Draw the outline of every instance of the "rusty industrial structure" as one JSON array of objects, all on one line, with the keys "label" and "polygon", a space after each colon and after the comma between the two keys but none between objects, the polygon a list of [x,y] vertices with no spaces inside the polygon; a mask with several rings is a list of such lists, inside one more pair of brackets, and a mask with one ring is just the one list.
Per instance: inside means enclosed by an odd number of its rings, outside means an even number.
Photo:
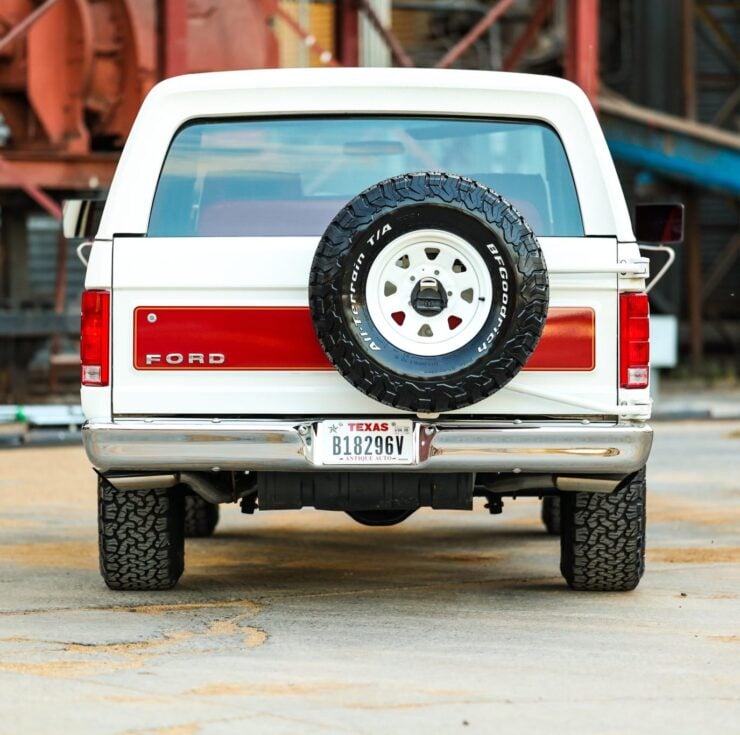
[{"label": "rusty industrial structure", "polygon": [[[79,322],[74,308],[83,272],[75,263],[72,244],[64,242],[53,224],[65,197],[105,193],[124,141],[143,98],[156,81],[180,73],[293,65],[379,65],[487,68],[562,74],[582,87],[600,114],[629,199],[669,196],[687,201],[689,225],[681,270],[669,286],[650,294],[659,311],[679,311],[686,320],[691,365],[701,370],[708,322],[721,353],[737,361],[739,311],[737,294],[739,257],[740,139],[737,123],[740,103],[740,12],[736,3],[677,0],[496,0],[463,2],[391,0],[64,0],[0,0],[0,402],[26,400],[29,364],[39,356],[54,389],[61,370],[76,363],[74,344]],[[33,280],[45,283],[40,292]]]},{"label": "rusty industrial structure", "polygon": [[[114,159],[101,156],[103,151],[120,149],[144,96],[159,79],[181,73],[223,69],[268,67],[277,65],[277,49],[274,37],[267,29],[264,8],[259,2],[189,3],[169,1],[159,4],[152,0],[46,0],[39,6],[28,0],[3,0],[0,20],[6,31],[0,42],[0,107],[11,137],[7,158],[13,161],[12,168],[34,185],[52,188],[86,188],[91,178],[107,181]],[[244,36],[232,29],[248,30],[249,43],[244,43]],[[266,31],[254,33],[258,26]]]}]

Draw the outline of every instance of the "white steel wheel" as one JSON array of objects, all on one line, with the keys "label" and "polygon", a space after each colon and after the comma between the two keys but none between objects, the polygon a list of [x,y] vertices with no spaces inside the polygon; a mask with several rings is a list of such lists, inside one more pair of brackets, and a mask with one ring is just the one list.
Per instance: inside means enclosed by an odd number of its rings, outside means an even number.
[{"label": "white steel wheel", "polygon": [[492,307],[493,286],[489,270],[480,254],[463,238],[444,230],[426,229],[406,233],[388,243],[372,264],[368,274],[365,298],[369,314],[377,329],[392,345],[408,353],[425,356],[444,355],[462,347],[472,340],[484,326]]}]

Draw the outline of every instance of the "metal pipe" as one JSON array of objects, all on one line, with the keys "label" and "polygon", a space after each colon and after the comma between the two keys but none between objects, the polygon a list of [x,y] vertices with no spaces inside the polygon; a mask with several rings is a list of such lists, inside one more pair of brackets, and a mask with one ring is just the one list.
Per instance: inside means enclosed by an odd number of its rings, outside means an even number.
[{"label": "metal pipe", "polygon": [[60,206],[49,196],[41,189],[29,180],[10,162],[0,156],[0,174],[4,174],[12,181],[18,185],[32,199],[57,220],[61,220],[62,216],[62,211]]},{"label": "metal pipe", "polygon": [[26,33],[34,23],[56,4],[60,0],[47,0],[44,3],[33,11],[25,18],[17,24],[4,36],[0,40],[0,52],[14,40]]},{"label": "metal pipe", "polygon": [[318,54],[320,62],[328,66],[337,67],[342,66],[334,57],[332,53],[318,44],[315,36],[311,34],[304,28],[284,9],[278,5],[275,8],[274,14],[287,24],[303,41],[306,46]]},{"label": "metal pipe", "polygon": [[725,101],[721,106],[711,121],[711,125],[718,126],[723,125],[733,112],[740,102],[740,85],[735,90]]},{"label": "metal pipe", "polygon": [[184,484],[189,486],[193,491],[206,501],[215,504],[235,501],[236,497],[232,492],[228,492],[218,486],[203,474],[186,473],[179,473],[179,481]]},{"label": "metal pipe", "polygon": [[116,490],[123,491],[137,491],[155,489],[164,489],[173,487],[179,484],[179,473],[170,473],[172,474],[122,476],[105,477],[106,481],[112,485]]},{"label": "metal pipe", "polygon": [[676,254],[674,249],[665,245],[649,245],[638,243],[638,247],[642,250],[659,253],[666,255],[666,260],[660,269],[651,279],[645,289],[645,293],[649,294],[653,289],[657,285],[672,266],[676,258]]},{"label": "metal pipe", "polygon": [[555,476],[553,480],[555,488],[560,491],[568,492],[610,493],[615,490],[622,481],[622,479],[608,479],[588,477],[569,477]]},{"label": "metal pipe", "polygon": [[580,86],[588,97],[595,109],[597,109],[598,82],[599,42],[599,0],[572,0],[568,5],[568,40],[565,57],[565,72],[566,78]]},{"label": "metal pipe", "polygon": [[384,42],[390,51],[394,59],[403,67],[414,67],[414,62],[406,52],[393,32],[383,24],[375,10],[367,0],[358,0],[359,6],[364,12],[368,20]]},{"label": "metal pipe", "polygon": [[491,485],[485,487],[490,492],[498,494],[516,494],[523,491],[534,490],[552,491],[556,489],[553,475],[522,475],[497,481]]},{"label": "metal pipe", "polygon": [[446,68],[455,61],[477,41],[488,29],[512,4],[514,0],[499,0],[483,18],[456,44],[435,64],[435,68]]},{"label": "metal pipe", "polygon": [[567,476],[552,475],[522,475],[515,477],[508,477],[485,487],[488,491],[500,495],[515,495],[519,493],[531,491],[552,491],[573,492],[610,493],[614,491],[625,478],[622,477]]},{"label": "metal pipe", "polygon": [[505,59],[502,67],[504,71],[511,71],[516,67],[524,53],[530,46],[546,18],[551,14],[554,3],[554,0],[541,0],[541,1],[522,35],[519,37]]},{"label": "metal pipe", "polygon": [[359,14],[356,0],[335,0],[334,7],[334,44],[336,56],[342,66],[359,67]]},{"label": "metal pipe", "polygon": [[201,473],[175,472],[171,473],[149,475],[143,474],[124,476],[105,476],[106,481],[120,491],[136,491],[173,488],[177,485],[184,484],[205,500],[214,504],[233,501],[236,499],[232,493],[219,487],[205,475]]}]

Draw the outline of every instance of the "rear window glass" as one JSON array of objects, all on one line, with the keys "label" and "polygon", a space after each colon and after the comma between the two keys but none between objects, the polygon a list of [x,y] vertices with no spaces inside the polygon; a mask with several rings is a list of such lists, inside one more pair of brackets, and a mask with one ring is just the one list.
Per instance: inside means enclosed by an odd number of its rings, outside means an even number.
[{"label": "rear window glass", "polygon": [[410,118],[371,116],[195,121],[180,129],[170,146],[155,194],[148,232],[149,236],[320,236],[336,213],[356,194],[381,180],[400,174],[419,171],[443,171],[471,177],[499,192],[519,209],[539,236],[578,236],[584,233],[571,171],[560,139],[551,128],[541,123],[445,118]]}]

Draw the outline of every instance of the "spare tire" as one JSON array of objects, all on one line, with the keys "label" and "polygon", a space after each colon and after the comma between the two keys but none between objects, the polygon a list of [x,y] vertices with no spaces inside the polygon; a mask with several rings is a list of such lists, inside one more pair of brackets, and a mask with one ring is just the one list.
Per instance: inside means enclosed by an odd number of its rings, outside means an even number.
[{"label": "spare tire", "polygon": [[384,404],[418,413],[438,413],[471,405],[498,391],[522,369],[535,348],[542,331],[548,308],[548,279],[544,258],[533,232],[519,212],[500,195],[476,181],[445,173],[415,173],[384,180],[356,196],[335,216],[322,237],[312,263],[308,299],[317,336],[330,361],[354,387]]}]

